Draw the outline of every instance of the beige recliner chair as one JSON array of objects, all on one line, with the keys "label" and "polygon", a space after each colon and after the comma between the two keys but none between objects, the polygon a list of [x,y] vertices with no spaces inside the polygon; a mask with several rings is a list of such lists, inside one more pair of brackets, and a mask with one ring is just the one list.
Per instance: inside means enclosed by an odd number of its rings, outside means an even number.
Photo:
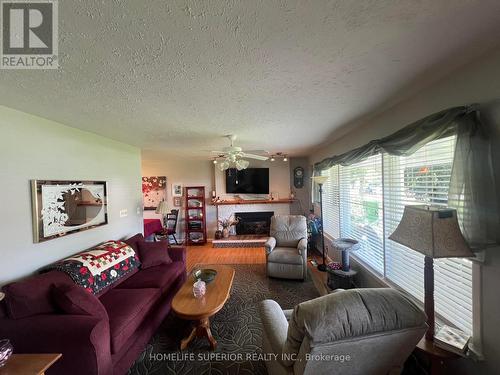
[{"label": "beige recliner chair", "polygon": [[[402,293],[392,288],[379,288],[375,289],[352,289],[331,294],[298,304],[293,310],[283,311],[274,300],[263,300],[260,305],[260,314],[263,327],[263,352],[272,354],[266,364],[269,375],[294,374],[333,375],[331,374],[350,375],[368,374],[372,375],[399,374],[404,363],[426,331],[426,317],[422,310]],[[291,318],[288,323],[286,315]]]},{"label": "beige recliner chair", "polygon": [[267,275],[273,277],[291,279],[298,279],[305,280],[307,273],[307,225],[305,216],[295,215],[276,215],[271,218],[270,237],[265,244],[267,263]]}]

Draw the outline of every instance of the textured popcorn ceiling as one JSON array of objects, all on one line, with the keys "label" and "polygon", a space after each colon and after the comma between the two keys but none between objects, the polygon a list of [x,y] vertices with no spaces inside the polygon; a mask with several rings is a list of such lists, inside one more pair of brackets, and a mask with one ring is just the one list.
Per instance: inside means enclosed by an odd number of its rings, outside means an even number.
[{"label": "textured popcorn ceiling", "polygon": [[239,135],[239,144],[247,148],[303,154],[335,134],[335,130],[392,102],[399,92],[409,93],[447,73],[450,69],[473,59],[496,43],[500,34],[500,2],[485,0],[418,0],[271,1],[243,0],[239,1],[91,0],[74,1],[59,1],[60,67],[59,71],[0,71],[0,104],[103,135],[150,150],[165,150],[195,156],[208,156],[204,151],[227,145],[220,135],[234,132]]}]

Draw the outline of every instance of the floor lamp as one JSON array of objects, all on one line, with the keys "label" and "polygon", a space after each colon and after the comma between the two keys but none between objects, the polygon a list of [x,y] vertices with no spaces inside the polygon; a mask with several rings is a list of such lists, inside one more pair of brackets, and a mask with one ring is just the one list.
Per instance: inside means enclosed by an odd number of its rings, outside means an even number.
[{"label": "floor lamp", "polygon": [[313,176],[312,179],[314,182],[318,184],[319,188],[320,210],[321,233],[322,247],[322,257],[323,263],[319,265],[318,265],[317,269],[320,271],[325,272],[326,270],[326,265],[325,244],[324,240],[323,219],[323,215],[322,194],[323,192],[322,187],[324,183],[328,180],[328,176]]},{"label": "floor lamp", "polygon": [[474,257],[460,230],[455,209],[432,206],[412,205],[405,206],[403,216],[397,228],[388,238],[424,255],[424,298],[425,312],[427,316],[427,323],[429,327],[426,333],[426,340],[433,341],[435,328],[434,307],[434,278],[433,259],[438,258],[463,257]]},{"label": "floor lamp", "polygon": [[166,215],[170,212],[168,208],[167,203],[165,200],[162,200],[157,207],[155,212],[162,215],[162,223],[166,230],[167,226],[167,223],[165,219]]}]

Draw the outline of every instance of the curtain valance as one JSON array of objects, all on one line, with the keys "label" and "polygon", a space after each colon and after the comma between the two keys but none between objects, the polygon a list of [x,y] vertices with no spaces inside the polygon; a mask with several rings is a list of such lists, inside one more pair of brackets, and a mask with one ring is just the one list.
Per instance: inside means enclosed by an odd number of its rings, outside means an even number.
[{"label": "curtain valance", "polygon": [[332,156],[321,161],[314,165],[314,171],[317,175],[322,171],[338,164],[346,166],[359,162],[371,156],[384,152],[394,155],[410,155],[429,142],[450,135],[456,134],[459,126],[463,120],[471,127],[470,131],[475,133],[476,127],[480,125],[479,118],[479,110],[477,105],[469,105],[450,108],[428,116],[405,127],[389,136],[379,139],[371,141],[365,145],[339,155]]}]

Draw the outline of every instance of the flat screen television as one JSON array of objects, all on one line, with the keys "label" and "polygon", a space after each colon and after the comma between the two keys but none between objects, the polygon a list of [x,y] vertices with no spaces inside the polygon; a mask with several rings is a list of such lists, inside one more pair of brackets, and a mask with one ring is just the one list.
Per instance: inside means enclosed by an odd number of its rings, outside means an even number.
[{"label": "flat screen television", "polygon": [[231,194],[269,194],[269,168],[249,168],[239,171],[233,168],[226,170],[226,193]]}]

